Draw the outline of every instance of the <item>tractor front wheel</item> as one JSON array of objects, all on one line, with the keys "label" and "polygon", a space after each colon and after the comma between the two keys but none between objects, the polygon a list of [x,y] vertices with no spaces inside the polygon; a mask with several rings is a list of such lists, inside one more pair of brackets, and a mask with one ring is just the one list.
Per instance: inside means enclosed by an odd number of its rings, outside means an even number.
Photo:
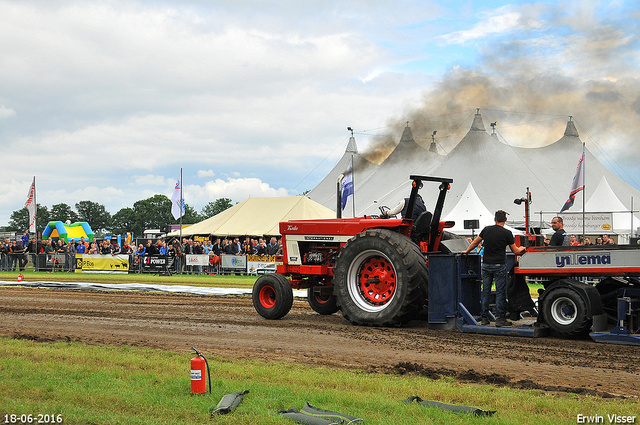
[{"label": "tractor front wheel", "polygon": [[290,311],[293,301],[293,293],[292,288],[288,280],[282,275],[275,273],[270,273],[262,276],[255,282],[252,293],[252,299],[255,310],[263,317],[267,319],[274,320],[282,318]]}]

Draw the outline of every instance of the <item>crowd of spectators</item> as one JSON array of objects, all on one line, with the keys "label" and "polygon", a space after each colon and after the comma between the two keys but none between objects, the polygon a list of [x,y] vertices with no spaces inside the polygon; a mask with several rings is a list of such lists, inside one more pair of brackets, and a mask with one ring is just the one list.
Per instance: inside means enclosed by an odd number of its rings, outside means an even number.
[{"label": "crowd of spectators", "polygon": [[270,256],[282,254],[282,241],[272,236],[268,242],[266,238],[254,238],[246,237],[242,243],[239,237],[208,239],[203,240],[183,238],[182,243],[177,239],[173,239],[168,243],[163,239],[151,240],[131,246],[125,241],[121,246],[114,240],[88,241],[83,237],[76,241],[69,240],[66,244],[62,239],[52,240],[48,239],[38,240],[34,238],[30,239],[27,231],[21,238],[12,241],[8,238],[0,242],[0,271],[23,271],[30,260],[35,268],[73,271],[75,267],[75,254],[130,255],[131,265],[139,269],[141,256],[156,255],[173,257],[173,271],[177,273],[200,273],[204,271],[200,266],[187,266],[184,257],[190,254],[204,254],[210,257],[210,264],[214,265],[218,263],[221,255],[247,255]]},{"label": "crowd of spectators", "polygon": [[[595,237],[593,241],[591,237],[587,236],[583,237],[580,235],[570,234],[568,240],[568,245],[573,246],[587,246],[614,245],[615,241],[611,238],[610,238],[608,234],[604,234],[600,236]],[[545,239],[545,245],[549,245],[549,239]],[[567,243],[565,239],[565,246]]]}]

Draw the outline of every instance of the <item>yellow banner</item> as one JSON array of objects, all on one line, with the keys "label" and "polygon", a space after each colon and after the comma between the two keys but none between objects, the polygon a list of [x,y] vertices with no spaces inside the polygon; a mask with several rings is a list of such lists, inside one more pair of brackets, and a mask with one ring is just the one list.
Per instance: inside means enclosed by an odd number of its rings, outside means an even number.
[{"label": "yellow banner", "polygon": [[86,254],[81,255],[77,253],[76,258],[76,272],[82,271],[83,272],[94,272],[98,271],[103,272],[118,272],[127,273],[129,268],[129,255],[108,255]]},{"label": "yellow banner", "polygon": [[276,261],[276,257],[267,255],[263,256],[257,255],[248,255],[247,257],[247,261],[250,262],[260,262],[271,263]]}]

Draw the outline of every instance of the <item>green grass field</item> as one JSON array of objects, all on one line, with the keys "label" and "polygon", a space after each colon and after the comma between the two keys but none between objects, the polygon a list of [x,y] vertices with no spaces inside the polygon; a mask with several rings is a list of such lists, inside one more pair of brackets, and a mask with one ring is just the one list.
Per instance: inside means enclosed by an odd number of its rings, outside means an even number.
[{"label": "green grass field", "polygon": [[[290,363],[249,361],[208,357],[212,378],[212,395],[190,395],[190,359],[194,355],[188,352],[180,353],[130,347],[99,347],[70,342],[46,343],[0,337],[0,423],[5,423],[5,415],[50,415],[61,418],[65,424],[281,424],[294,423],[276,415],[279,409],[302,408],[307,401],[314,406],[364,418],[367,424],[516,424],[575,424],[577,415],[638,415],[640,404],[636,401],[551,393],[534,390],[517,390],[486,385],[461,384],[449,378],[433,380],[424,377],[371,374],[358,371],[303,366]],[[401,401],[412,395],[451,404],[465,405],[498,412],[492,418],[462,415],[416,405],[405,405]],[[209,414],[224,394],[243,390],[251,391],[233,414],[210,419]]]}]

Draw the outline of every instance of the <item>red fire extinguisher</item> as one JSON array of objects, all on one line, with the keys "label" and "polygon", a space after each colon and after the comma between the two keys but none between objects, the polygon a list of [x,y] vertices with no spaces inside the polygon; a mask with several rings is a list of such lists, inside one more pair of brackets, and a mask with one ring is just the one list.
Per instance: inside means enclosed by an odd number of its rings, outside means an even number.
[{"label": "red fire extinguisher", "polygon": [[[211,393],[211,383],[209,367],[206,358],[196,348],[192,347],[197,356],[191,359],[191,394],[206,394],[206,383],[208,378],[209,384],[209,393]],[[205,366],[207,374],[205,377]]]},{"label": "red fire extinguisher", "polygon": [[21,273],[18,275],[17,282],[22,282],[23,280],[23,276]]}]

